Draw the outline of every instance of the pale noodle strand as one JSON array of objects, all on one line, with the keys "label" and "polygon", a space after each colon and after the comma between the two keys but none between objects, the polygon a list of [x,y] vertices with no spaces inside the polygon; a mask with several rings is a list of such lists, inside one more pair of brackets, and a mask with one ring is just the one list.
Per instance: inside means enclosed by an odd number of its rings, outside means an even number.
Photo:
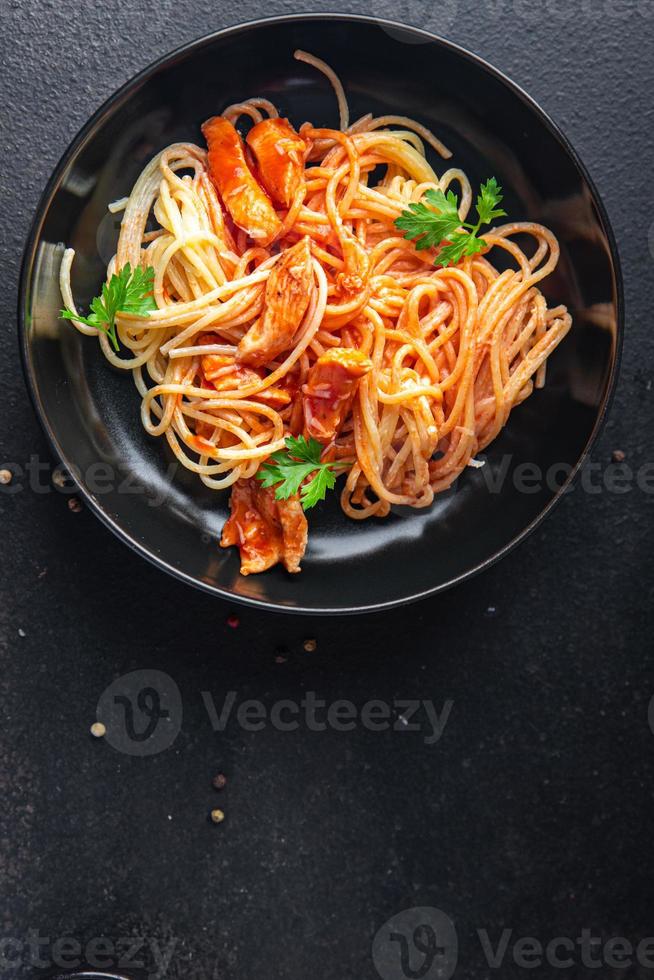
[{"label": "pale noodle strand", "polygon": [[339,78],[330,66],[320,59],[304,51],[299,49],[294,52],[294,58],[315,68],[326,76],[332,85],[337,99],[339,113],[340,127],[341,131],[347,130],[349,122],[349,109],[343,86]]}]

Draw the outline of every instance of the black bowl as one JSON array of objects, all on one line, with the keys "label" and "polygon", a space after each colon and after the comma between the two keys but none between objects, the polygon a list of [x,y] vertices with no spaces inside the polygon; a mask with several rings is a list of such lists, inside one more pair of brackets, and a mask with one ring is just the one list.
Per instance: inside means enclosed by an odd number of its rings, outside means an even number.
[{"label": "black bowl", "polygon": [[[73,472],[89,505],[118,536],[159,567],[202,589],[246,603],[297,612],[352,612],[387,607],[437,592],[484,568],[523,538],[545,516],[586,455],[607,407],[619,357],[622,292],[616,248],[602,204],[581,162],[551,120],[514,84],[476,56],[425,32],[363,17],[338,14],[276,18],[230,28],[187,45],[148,68],[104,104],[66,151],[39,205],[24,259],[19,317],[25,372],[37,412],[56,453]],[[566,302],[574,318],[573,329],[549,361],[547,386],[514,411],[500,438],[487,451],[487,466],[467,473],[427,511],[395,512],[384,521],[352,522],[341,513],[335,496],[310,514],[310,543],[301,575],[292,577],[279,569],[245,579],[239,576],[237,551],[221,551],[216,544],[227,512],[227,495],[207,490],[186,470],[169,479],[172,461],[164,441],[149,438],[140,425],[138,396],[129,377],[108,367],[96,343],[57,318],[60,300],[56,276],[64,242],[77,250],[72,288],[82,306],[97,292],[116,241],[118,220],[106,215],[107,203],[128,193],[139,171],[157,150],[178,139],[200,140],[199,123],[228,104],[253,94],[270,97],[294,122],[337,125],[336,103],[329,85],[316,71],[292,59],[298,46],[327,60],[343,79],[354,118],[366,112],[410,115],[433,129],[454,152],[454,164],[464,167],[474,185],[494,174],[505,189],[505,207],[511,218],[536,220],[553,228],[563,248],[559,268],[543,287],[549,302]]]}]

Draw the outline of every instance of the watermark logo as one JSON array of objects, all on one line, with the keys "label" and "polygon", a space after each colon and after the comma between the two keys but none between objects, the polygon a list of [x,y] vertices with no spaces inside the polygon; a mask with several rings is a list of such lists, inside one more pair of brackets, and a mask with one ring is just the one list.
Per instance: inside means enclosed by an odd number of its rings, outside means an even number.
[{"label": "watermark logo", "polygon": [[[442,35],[450,31],[455,24],[459,13],[459,0],[433,0],[429,3],[425,3],[420,0],[403,0],[392,19],[401,24],[405,24],[409,27],[414,26],[433,34]],[[428,43],[431,38],[417,34],[408,33],[403,30],[381,20],[380,25],[385,32],[395,39],[407,44],[419,44]]]},{"label": "watermark logo", "polygon": [[382,980],[449,980],[455,971],[458,959],[458,938],[454,923],[442,910],[432,907],[417,907],[402,911],[391,918],[379,929],[373,940],[372,955],[374,965]]},{"label": "watermark logo", "polygon": [[56,493],[69,496],[77,491],[77,485],[81,485],[92,495],[99,498],[116,493],[122,496],[138,496],[144,498],[149,507],[160,507],[172,494],[180,464],[176,461],[169,463],[161,477],[146,484],[140,482],[136,474],[114,466],[108,462],[97,460],[82,469],[76,466],[67,467],[48,458],[44,459],[37,454],[32,454],[26,462],[6,460],[0,465],[9,474],[9,478],[0,483],[0,493],[11,497],[26,490],[41,496]]},{"label": "watermark logo", "polygon": [[438,709],[431,699],[394,699],[391,703],[378,699],[370,700],[359,706],[346,698],[329,702],[317,696],[317,691],[308,691],[300,700],[282,699],[269,705],[258,699],[248,699],[237,704],[237,692],[229,691],[221,704],[217,703],[210,691],[202,691],[201,696],[214,732],[224,732],[232,720],[244,731],[256,732],[269,727],[281,732],[294,732],[300,729],[320,733],[328,730],[345,733],[361,728],[374,733],[393,732],[422,734],[424,745],[435,745],[442,737],[454,703],[448,698]]},{"label": "watermark logo", "polygon": [[[650,0],[579,0],[574,5],[567,0],[541,0],[540,4],[529,0],[485,0],[485,11],[496,21],[502,18],[513,23],[517,21],[529,25],[556,23],[560,25],[571,22],[593,24],[628,20],[634,17],[649,21],[654,14],[654,8]],[[401,0],[393,16],[393,20],[438,35],[447,34],[456,24],[462,8],[458,0],[434,0],[428,3],[423,0]],[[385,32],[406,44],[427,43],[429,38],[408,34],[389,25],[382,19],[379,24]]]},{"label": "watermark logo", "polygon": [[[556,461],[545,467],[510,454],[481,453],[477,457],[478,466],[466,468],[463,474],[468,480],[472,479],[491,496],[499,495],[509,489],[521,495],[530,495],[542,493],[579,492],[592,496],[606,493],[618,496],[638,491],[647,495],[654,495],[654,460],[644,460],[633,466],[625,460],[625,454],[617,450],[610,460],[599,461],[586,458],[575,480],[569,483],[574,467],[570,462]],[[101,498],[108,494],[144,496],[148,507],[161,507],[172,494],[179,465],[175,460],[158,481],[147,486],[138,482],[134,474],[126,474],[102,461],[94,462],[83,470],[75,469],[70,473],[62,466],[32,454],[27,462],[21,463],[9,460],[0,463],[0,467],[6,474],[6,478],[0,481],[0,494],[13,496],[26,490],[39,495],[57,493],[68,495],[76,492],[76,484],[84,487],[95,497]],[[458,478],[448,492],[455,493],[464,485]],[[650,236],[650,246],[654,251],[654,224]]]},{"label": "watermark logo", "polygon": [[181,728],[183,713],[182,700],[178,686],[170,676],[163,671],[142,669],[121,676],[106,688],[99,699],[97,707],[97,720],[106,727],[106,740],[115,750],[128,755],[145,757],[157,754],[172,746]]},{"label": "watermark logo", "polygon": [[[256,733],[268,728],[283,733],[307,732],[320,734],[325,732],[350,733],[358,729],[373,733],[396,733],[417,737],[429,748],[439,743],[449,722],[453,706],[452,698],[437,704],[431,699],[395,698],[390,701],[372,699],[359,704],[345,698],[329,701],[310,690],[298,699],[286,698],[269,702],[254,698],[239,700],[237,691],[229,691],[221,698],[204,689],[198,693],[213,733],[223,734],[228,728],[237,728],[248,733]],[[117,751],[131,756],[153,756],[171,747],[181,730],[183,711],[181,694],[173,678],[160,670],[134,670],[114,680],[99,697],[96,714],[101,731],[92,733],[103,738]]]},{"label": "watermark logo", "polygon": [[112,937],[106,935],[90,937],[83,942],[73,935],[65,935],[54,937],[41,935],[39,929],[29,929],[25,936],[0,936],[0,976],[33,976],[35,971],[50,970],[54,967],[60,970],[111,970],[128,971],[128,975],[134,975],[133,971],[138,971],[140,976],[146,975],[151,980],[163,980],[168,971],[178,942],[176,937],[163,938],[155,936],[135,935]]},{"label": "watermark logo", "polygon": [[584,928],[575,936],[556,936],[544,939],[534,936],[516,936],[511,928],[504,928],[498,937],[492,938],[486,929],[477,929],[477,936],[489,970],[503,970],[507,967],[530,971],[546,966],[552,969],[567,970],[575,967],[587,970],[604,968],[623,971],[635,966],[650,972],[654,966],[654,939],[649,937],[633,942],[622,936],[603,937],[594,934],[590,928]]},{"label": "watermark logo", "polygon": [[[601,462],[586,458],[575,479],[571,479],[575,467],[568,462],[556,462],[544,467],[509,454],[478,454],[475,467],[467,467],[442,496],[443,501],[474,486],[474,493],[486,493],[491,497],[509,493],[522,496],[539,495],[543,498],[563,493],[575,493],[594,497],[604,494],[619,496],[640,493],[650,496],[654,494],[654,460],[643,460],[634,465],[627,462],[625,452],[616,448],[609,459]],[[126,475],[102,462],[95,462],[83,471],[76,470],[71,474],[60,465],[54,466],[33,454],[25,464],[8,461],[0,463],[0,494],[13,496],[26,490],[40,495],[55,493],[69,496],[68,507],[75,513],[82,510],[82,504],[74,495],[79,484],[101,502],[105,494],[138,495],[152,508],[163,506],[173,493],[178,463],[170,464],[166,473],[149,485],[140,484],[133,475]],[[219,525],[199,528],[198,538],[203,545],[212,547],[221,534]]]},{"label": "watermark logo", "polygon": [[[569,972],[570,969],[595,970],[625,971],[635,969],[639,975],[651,975],[654,970],[654,937],[631,938],[603,933],[586,927],[566,935],[536,936],[517,933],[511,928],[506,927],[497,932],[482,928],[475,929],[476,960],[481,952],[490,976],[521,975],[524,970],[530,975],[537,968]],[[460,955],[457,933],[453,922],[444,911],[431,907],[418,907],[402,911],[391,918],[376,933],[372,946],[372,960],[381,980],[448,980],[456,970]]]}]

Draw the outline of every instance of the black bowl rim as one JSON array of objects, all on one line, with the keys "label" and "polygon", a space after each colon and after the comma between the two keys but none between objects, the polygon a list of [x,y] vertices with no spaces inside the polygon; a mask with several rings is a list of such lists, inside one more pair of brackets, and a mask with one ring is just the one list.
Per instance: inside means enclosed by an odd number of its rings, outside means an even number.
[{"label": "black bowl rim", "polygon": [[58,972],[54,975],[49,976],[46,980],[130,980],[131,973],[120,973],[98,969],[75,968],[68,972]]},{"label": "black bowl rim", "polygon": [[18,329],[22,368],[33,407],[53,452],[70,469],[71,465],[62,451],[40,399],[37,381],[32,369],[24,315],[26,297],[40,229],[63,172],[86,139],[111,109],[169,63],[222,37],[270,24],[301,21],[327,21],[361,22],[415,35],[446,48],[495,77],[523,101],[557,140],[590,190],[593,202],[608,241],[617,302],[617,319],[614,355],[604,395],[592,430],[585,446],[571,472],[552,498],[534,519],[505,545],[486,559],[451,580],[404,597],[374,604],[349,607],[317,607],[289,606],[237,594],[225,589],[197,579],[157,557],[133,538],[109,516],[80,482],[75,480],[79,491],[92,512],[124,543],[155,566],[191,586],[225,600],[268,611],[302,615],[345,615],[383,611],[421,600],[451,588],[491,567],[526,539],[550,513],[574,480],[602,429],[614,395],[621,359],[624,328],[624,285],[617,244],[603,201],[585,165],[568,139],[547,112],[523,89],[503,72],[478,55],[451,41],[422,28],[368,15],[333,12],[307,12],[254,19],[229,26],[191,40],[156,59],[117,89],[93,114],[64,151],[39,200],[28,236],[21,265],[18,301]]}]

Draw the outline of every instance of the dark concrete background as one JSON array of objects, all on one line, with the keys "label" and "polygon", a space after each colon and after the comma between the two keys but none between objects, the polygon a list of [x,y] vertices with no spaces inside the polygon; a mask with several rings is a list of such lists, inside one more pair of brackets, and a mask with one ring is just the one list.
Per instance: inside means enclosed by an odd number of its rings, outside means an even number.
[{"label": "dark concrete background", "polygon": [[[498,566],[445,596],[391,613],[355,619],[312,621],[228,608],[163,576],[117,542],[88,512],[72,513],[62,493],[2,492],[3,530],[0,687],[0,978],[33,975],[28,937],[39,930],[44,964],[96,936],[117,942],[132,934],[176,945],[168,977],[372,979],[371,939],[387,918],[411,906],[436,906],[453,918],[460,938],[458,977],[596,976],[576,946],[575,968],[524,970],[511,959],[511,944],[520,936],[577,938],[584,927],[603,939],[622,935],[634,943],[654,934],[652,781],[654,741],[648,722],[652,673],[652,496],[630,483],[627,492],[572,493],[532,537]],[[654,7],[652,0],[530,4],[517,0],[453,0],[440,4],[380,1],[329,5],[426,26],[485,56],[531,93],[564,129],[596,180],[617,235],[625,274],[627,315],[623,363],[616,400],[592,459],[610,470],[612,451],[622,449],[634,474],[651,461],[652,420],[652,162]],[[3,394],[0,465],[24,465],[32,453],[50,459],[23,385],[15,336],[16,290],[21,249],[39,195],[55,163],[79,127],[113,90],[162,53],[204,32],[261,15],[294,11],[287,0],[210,3],[200,0],[97,4],[92,0],[5,0],[2,10],[1,326],[5,339],[0,367]],[[432,746],[417,732],[243,730],[233,721],[224,734],[213,732],[200,692],[210,691],[219,707],[226,692],[271,703],[313,690],[326,701],[415,698],[454,702],[443,737]],[[148,758],[121,753],[88,734],[99,696],[114,679],[136,668],[165,670],[182,692],[184,722],[172,748]],[[514,930],[502,969],[489,971],[476,930],[487,929],[495,945],[503,928]],[[599,976],[654,976],[653,970],[615,972],[608,965]],[[229,778],[222,795],[211,788],[211,778],[221,769]],[[206,820],[216,804],[228,814],[221,827]],[[318,640],[315,653],[302,650],[307,636]],[[238,630],[225,625],[234,610],[241,619]],[[303,0],[301,10],[320,10],[322,4]]]}]

